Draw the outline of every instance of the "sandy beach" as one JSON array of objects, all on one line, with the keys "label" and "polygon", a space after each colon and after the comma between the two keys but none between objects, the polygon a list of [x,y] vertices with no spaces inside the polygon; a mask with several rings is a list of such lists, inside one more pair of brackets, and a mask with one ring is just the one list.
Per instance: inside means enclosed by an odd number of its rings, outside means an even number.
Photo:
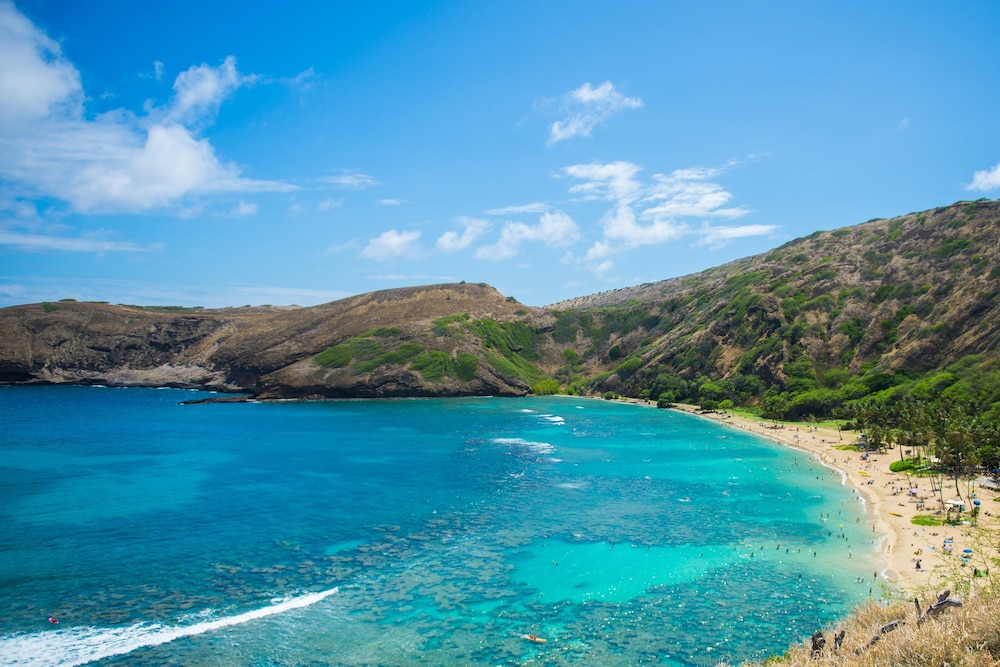
[{"label": "sandy beach", "polygon": [[[720,412],[702,413],[696,406],[678,405],[677,409],[735,428],[745,430],[815,455],[824,463],[841,471],[848,485],[862,495],[875,531],[885,536],[882,543],[883,577],[906,593],[927,599],[943,588],[964,591],[972,580],[987,581],[984,577],[997,575],[989,569],[998,555],[996,540],[987,539],[984,533],[997,529],[1000,491],[974,486],[975,499],[981,502],[977,526],[967,523],[957,525],[919,526],[911,522],[916,515],[930,515],[941,508],[938,494],[932,490],[930,479],[891,472],[888,465],[899,459],[899,449],[865,457],[863,452],[836,448],[855,443],[859,437],[856,432],[818,428],[801,424],[775,424]],[[945,501],[955,497],[954,482],[948,478],[944,483]],[[969,501],[964,480],[961,485],[965,499]]]}]

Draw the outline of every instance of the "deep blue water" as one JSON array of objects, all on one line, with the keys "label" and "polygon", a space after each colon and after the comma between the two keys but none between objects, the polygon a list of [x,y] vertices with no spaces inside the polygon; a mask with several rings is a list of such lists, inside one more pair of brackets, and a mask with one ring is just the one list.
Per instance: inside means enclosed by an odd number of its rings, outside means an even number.
[{"label": "deep blue water", "polygon": [[682,413],[573,397],[180,405],[208,394],[175,390],[0,386],[0,665],[220,665],[512,665],[517,664],[700,665],[762,657],[796,643],[870,594],[874,537],[864,531],[863,505],[838,476],[804,454]]}]

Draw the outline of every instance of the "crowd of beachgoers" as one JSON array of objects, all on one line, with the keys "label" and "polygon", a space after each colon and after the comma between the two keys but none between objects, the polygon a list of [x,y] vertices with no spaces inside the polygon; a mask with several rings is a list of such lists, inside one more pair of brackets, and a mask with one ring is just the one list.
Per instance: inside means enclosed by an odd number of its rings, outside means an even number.
[{"label": "crowd of beachgoers", "polygon": [[[873,530],[883,535],[881,555],[884,562],[883,578],[902,592],[917,594],[947,588],[959,588],[996,575],[989,569],[998,556],[996,540],[989,539],[990,531],[997,528],[999,488],[986,476],[961,481],[963,493],[960,497],[947,479],[942,490],[932,478],[890,471],[890,464],[900,458],[897,451],[873,452],[854,447],[862,434],[821,426],[763,421],[736,413],[702,411],[695,406],[677,405],[678,409],[809,452],[826,464],[842,472],[847,483],[864,499]],[[937,521],[941,525],[919,525]]]}]

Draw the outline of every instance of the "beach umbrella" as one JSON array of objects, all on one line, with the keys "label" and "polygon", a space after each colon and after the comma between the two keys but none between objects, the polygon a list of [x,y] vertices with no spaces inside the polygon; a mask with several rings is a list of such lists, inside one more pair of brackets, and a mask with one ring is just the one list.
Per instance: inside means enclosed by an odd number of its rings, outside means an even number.
[{"label": "beach umbrella", "polygon": [[967,548],[963,550],[963,553],[969,554],[973,553],[973,550]]}]

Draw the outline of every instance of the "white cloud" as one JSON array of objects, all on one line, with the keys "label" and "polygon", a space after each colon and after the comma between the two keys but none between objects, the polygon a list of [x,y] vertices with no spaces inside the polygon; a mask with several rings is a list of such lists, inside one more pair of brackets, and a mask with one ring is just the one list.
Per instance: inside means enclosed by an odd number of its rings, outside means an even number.
[{"label": "white cloud", "polygon": [[990,191],[1000,188],[1000,162],[990,170],[975,171],[972,182],[965,188],[969,190]]},{"label": "white cloud", "polygon": [[642,99],[626,97],[619,92],[610,81],[606,81],[595,88],[588,82],[564,96],[564,110],[566,115],[564,119],[553,123],[550,128],[549,144],[579,136],[589,137],[592,129],[620,111],[642,107]]},{"label": "white cloud", "polygon": [[[74,159],[53,146],[56,168],[69,169],[68,180],[60,184],[51,176],[47,178],[49,189],[72,203],[77,210],[88,212],[143,211],[168,205],[188,195],[291,189],[279,183],[242,179],[236,166],[221,164],[216,158],[213,148],[206,139],[197,139],[185,128],[178,125],[166,126],[155,125],[149,128],[143,145],[125,145],[132,138],[119,136],[118,144],[109,146],[104,155],[96,155],[94,160]],[[86,136],[88,130],[98,128],[82,128],[72,136],[78,149],[96,138]],[[113,125],[106,134],[113,136],[120,133]]]},{"label": "white cloud", "polygon": [[585,261],[596,262],[622,251],[641,246],[666,243],[694,233],[700,233],[702,243],[717,247],[734,238],[772,233],[775,228],[769,225],[750,225],[739,227],[702,227],[700,232],[692,229],[686,219],[735,219],[749,212],[741,207],[727,206],[733,195],[713,180],[741,162],[733,159],[721,168],[696,167],[676,170],[668,174],[654,174],[650,182],[645,183],[638,178],[642,168],[630,162],[590,163],[566,167],[562,173],[583,182],[572,185],[569,191],[585,200],[609,200],[613,206],[601,218],[602,238],[591,245],[584,257]]},{"label": "white cloud", "polygon": [[270,286],[241,286],[233,288],[232,293],[234,300],[230,303],[237,303],[242,302],[259,305],[264,304],[274,304],[283,305],[287,304],[312,305],[338,300],[351,296],[350,292],[339,290],[320,290],[305,288],[294,288]]},{"label": "white cloud", "polygon": [[751,225],[720,227],[706,225],[694,232],[700,236],[699,245],[707,245],[714,248],[719,248],[736,239],[757,236],[764,236],[774,233],[778,227],[774,225],[755,224]]},{"label": "white cloud", "polygon": [[312,89],[316,75],[314,68],[311,67],[305,70],[292,77],[285,77],[278,79],[281,83],[300,90],[305,91]]},{"label": "white cloud", "polygon": [[588,249],[584,257],[585,261],[594,261],[602,259],[614,254],[620,250],[620,248],[610,242],[604,241],[597,241]]},{"label": "white cloud", "polygon": [[355,250],[361,246],[356,240],[352,240],[342,243],[328,246],[324,254],[334,254],[351,250]]},{"label": "white cloud", "polygon": [[421,235],[421,231],[408,231],[402,232],[395,230],[389,230],[377,237],[372,239],[360,253],[361,257],[382,261],[401,256],[418,254],[419,250],[417,243]]},{"label": "white cloud", "polygon": [[161,245],[143,247],[130,242],[115,241],[97,237],[67,237],[39,234],[28,234],[4,230],[0,230],[0,246],[9,246],[25,251],[59,251],[96,253],[115,252],[145,252],[162,249]]},{"label": "white cloud", "polygon": [[657,174],[652,177],[654,182],[648,189],[643,201],[655,204],[644,210],[643,217],[657,219],[665,216],[670,218],[683,216],[702,217],[720,217],[735,218],[744,215],[747,211],[741,208],[722,208],[733,196],[720,185],[706,180],[725,173],[720,169],[698,168],[676,170],[668,175]]},{"label": "white cloud", "polygon": [[487,210],[484,214],[491,215],[513,215],[531,213],[544,213],[550,210],[549,205],[541,202],[534,202],[528,204],[511,206]]},{"label": "white cloud", "polygon": [[587,200],[606,199],[621,202],[631,201],[641,193],[642,187],[636,177],[643,169],[638,165],[623,160],[607,163],[592,162],[587,164],[574,165],[564,168],[564,174],[585,182],[571,186],[569,191]]},{"label": "white cloud", "polygon": [[207,139],[199,139],[189,127],[211,123],[223,100],[241,86],[251,84],[255,77],[238,74],[234,58],[228,57],[219,67],[195,66],[178,76],[174,84],[174,95],[166,107],[149,109],[143,118],[121,109],[88,120],[83,111],[84,94],[76,68],[62,56],[58,46],[7,2],[0,2],[0,178],[7,180],[19,196],[59,198],[81,212],[140,212],[180,203],[184,198],[224,193],[292,190],[289,184],[243,178],[237,165],[221,163]]},{"label": "white cloud", "polygon": [[371,176],[354,170],[341,170],[339,174],[322,178],[319,180],[342,188],[359,190],[378,185],[378,181]]},{"label": "white cloud", "polygon": [[0,7],[0,122],[6,124],[15,121],[48,117],[57,111],[57,107],[67,106],[77,112],[84,98],[79,73],[73,65],[63,57],[59,45],[39,30],[9,2],[1,2]]},{"label": "white cloud", "polygon": [[0,283],[0,302],[26,303],[54,300],[58,298],[74,298],[79,301],[107,301],[113,303],[153,305],[182,305],[212,308],[237,307],[248,304],[298,305],[307,306],[331,301],[351,296],[352,292],[337,290],[324,290],[243,283],[184,284],[176,282],[160,283],[123,280],[76,278],[71,281],[46,276],[18,277],[18,284]]},{"label": "white cloud", "polygon": [[382,199],[378,200],[378,203],[383,205],[390,206],[402,206],[405,202],[404,200],[394,199],[388,198],[386,199]]},{"label": "white cloud", "polygon": [[621,244],[626,247],[632,247],[662,243],[682,237],[687,229],[687,225],[670,219],[657,219],[648,224],[641,224],[637,223],[635,214],[631,207],[621,206],[613,211],[608,212],[602,222],[605,238]]},{"label": "white cloud", "polygon": [[404,282],[418,284],[453,282],[456,280],[456,276],[448,275],[412,274],[390,273],[392,274],[370,274],[366,276],[368,280],[389,281],[399,284]]},{"label": "white cloud", "polygon": [[436,242],[437,248],[445,252],[454,252],[466,248],[484,233],[491,226],[488,221],[473,218],[461,217],[458,221],[464,228],[460,234],[453,230],[448,231],[441,235]]},{"label": "white cloud", "polygon": [[389,274],[370,274],[366,277],[371,280],[386,281],[398,282],[416,280],[423,280],[425,276],[418,274],[410,275],[406,274],[393,273]]},{"label": "white cloud", "polygon": [[214,119],[217,114],[223,100],[230,96],[240,87],[251,85],[256,81],[257,77],[253,75],[242,75],[237,71],[235,58],[230,54],[219,67],[212,67],[206,64],[192,67],[178,75],[173,85],[174,97],[167,111],[167,122],[190,125]]},{"label": "white cloud", "polygon": [[605,279],[607,275],[614,267],[614,262],[611,260],[606,260],[591,266],[591,271],[594,273],[595,277],[601,280]]},{"label": "white cloud", "polygon": [[339,199],[326,199],[317,204],[317,211],[324,212],[332,209],[341,207],[343,204],[343,200]]},{"label": "white cloud", "polygon": [[580,235],[579,229],[571,217],[561,212],[543,214],[537,225],[530,225],[520,222],[504,222],[499,240],[493,244],[479,247],[474,255],[479,259],[498,260],[509,259],[519,252],[521,244],[526,241],[537,241],[552,247],[565,247],[577,241]]}]

